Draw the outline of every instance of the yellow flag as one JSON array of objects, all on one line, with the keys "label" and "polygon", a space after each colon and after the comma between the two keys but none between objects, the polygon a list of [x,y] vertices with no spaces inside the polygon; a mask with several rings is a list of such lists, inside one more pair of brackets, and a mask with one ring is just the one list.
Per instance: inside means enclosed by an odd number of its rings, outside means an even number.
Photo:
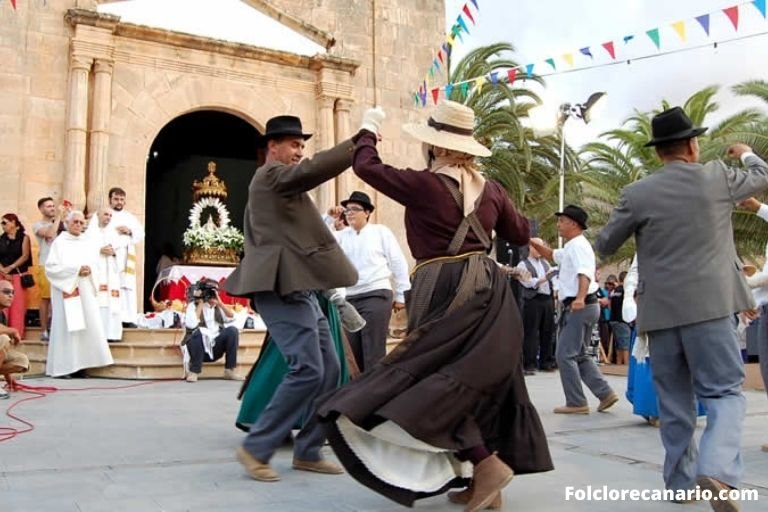
[{"label": "yellow flag", "polygon": [[562,56],[564,61],[571,67],[573,67],[574,63],[574,57],[572,53],[567,53]]},{"label": "yellow flag", "polygon": [[481,88],[484,83],[486,82],[486,78],[484,77],[478,77],[475,81],[475,86],[477,89]]},{"label": "yellow flag", "polygon": [[671,25],[682,41],[685,42],[686,40],[686,34],[685,21],[679,21]]}]

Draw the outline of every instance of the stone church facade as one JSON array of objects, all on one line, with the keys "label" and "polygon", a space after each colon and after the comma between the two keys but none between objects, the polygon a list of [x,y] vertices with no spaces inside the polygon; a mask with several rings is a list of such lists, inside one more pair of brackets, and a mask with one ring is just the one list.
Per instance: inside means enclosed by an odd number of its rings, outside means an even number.
[{"label": "stone church facade", "polygon": [[[242,0],[327,49],[327,53],[310,57],[122,22],[118,17],[97,12],[99,0],[20,0],[15,12],[7,1],[0,3],[0,167],[0,212],[16,212],[28,228],[39,218],[35,201],[44,196],[71,200],[77,207],[93,211],[105,200],[108,188],[119,185],[128,192],[128,208],[146,224],[145,211],[147,156],[153,141],[162,128],[181,115],[202,110],[229,112],[253,125],[261,134],[269,117],[287,113],[300,116],[307,130],[317,134],[308,142],[307,155],[330,146],[355,133],[363,110],[378,102],[387,112],[382,149],[385,160],[396,165],[422,165],[419,145],[400,136],[401,123],[423,118],[425,112],[412,104],[411,91],[420,83],[444,37],[444,0]],[[349,172],[314,191],[318,206],[322,209],[365,187]],[[373,195],[378,205],[375,221],[386,224],[402,236],[402,210],[383,196]],[[143,257],[139,253],[138,272],[143,271]]]}]

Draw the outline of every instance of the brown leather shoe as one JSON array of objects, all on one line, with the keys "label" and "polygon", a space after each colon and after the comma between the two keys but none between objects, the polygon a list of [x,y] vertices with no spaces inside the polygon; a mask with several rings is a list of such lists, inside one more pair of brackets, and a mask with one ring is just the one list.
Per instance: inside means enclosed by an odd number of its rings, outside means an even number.
[{"label": "brown leather shoe", "polygon": [[732,490],[733,488],[726,484],[714,478],[705,476],[700,476],[697,480],[698,485],[703,489],[709,490],[712,494],[712,498],[710,501],[710,505],[715,512],[740,512],[740,506],[738,500],[728,498],[724,499],[718,499],[720,491],[728,490]]},{"label": "brown leather shoe", "polygon": [[589,407],[588,405],[580,406],[569,406],[561,406],[554,408],[553,412],[557,414],[578,414],[585,415],[590,413]]},{"label": "brown leather shoe", "polygon": [[238,460],[244,467],[250,477],[258,481],[271,482],[279,481],[280,479],[279,475],[272,469],[269,463],[263,462],[254,457],[242,447],[239,447],[237,451],[237,456]]},{"label": "brown leather shoe", "polygon": [[[470,483],[469,487],[461,491],[452,491],[448,493],[448,499],[451,503],[465,505],[469,503],[472,497],[473,491],[473,487]],[[486,506],[486,510],[500,510],[502,503],[500,491],[491,503]]]},{"label": "brown leather shoe", "polygon": [[316,461],[308,461],[293,458],[293,469],[298,470],[313,472],[324,474],[343,474],[344,472],[343,468],[327,460],[323,459]]},{"label": "brown leather shoe", "polygon": [[597,412],[604,412],[615,404],[619,401],[619,397],[616,393],[612,391],[609,395],[601,400],[597,408]]},{"label": "brown leather shoe", "polygon": [[494,454],[484,459],[478,464],[474,466],[473,477],[473,489],[471,498],[463,512],[477,512],[484,509],[494,502],[497,498],[501,490],[513,479],[514,475],[513,470]]}]

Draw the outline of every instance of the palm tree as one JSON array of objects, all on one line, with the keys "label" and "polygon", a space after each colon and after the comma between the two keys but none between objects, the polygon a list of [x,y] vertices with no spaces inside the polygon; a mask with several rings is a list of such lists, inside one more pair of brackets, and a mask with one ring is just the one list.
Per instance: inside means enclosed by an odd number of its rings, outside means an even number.
[{"label": "palm tree", "polygon": [[[557,202],[551,199],[557,196],[557,176],[560,154],[560,137],[536,137],[531,129],[524,124],[530,113],[531,109],[541,104],[541,100],[536,93],[525,87],[527,81],[544,84],[543,79],[537,75],[521,78],[511,84],[501,79],[495,84],[489,79],[479,87],[465,90],[459,85],[453,87],[448,99],[466,104],[474,110],[476,117],[475,136],[492,150],[492,156],[480,160],[481,171],[487,176],[500,182],[517,206],[529,217],[545,220],[540,227],[541,236],[550,237],[554,235],[555,227],[553,214],[557,207]],[[503,77],[509,68],[520,68],[517,62],[503,55],[515,52],[513,45],[506,43],[498,43],[472,50],[449,71],[449,83],[456,84],[479,77],[488,77],[494,72]],[[566,146],[566,156],[569,166],[577,166],[578,156]]]},{"label": "palm tree", "polygon": [[[623,123],[623,127],[600,134],[605,141],[589,143],[580,152],[583,162],[583,170],[578,175],[594,226],[600,226],[606,223],[613,206],[617,204],[623,188],[660,168],[661,164],[653,148],[645,148],[645,143],[651,139],[651,117],[671,106],[664,100],[660,109],[645,113],[637,112]],[[760,153],[759,147],[755,142],[762,142],[764,150],[768,150],[768,141],[765,114],[756,109],[746,109],[710,126],[709,130],[699,138],[702,162],[722,157],[728,145],[740,141],[751,144]],[[768,225],[748,213],[736,211],[734,218],[737,246],[742,255],[752,255],[763,250],[768,234]],[[718,111],[719,105],[713,100],[719,87],[711,86],[694,93],[682,107],[696,126],[707,126],[708,117]],[[764,82],[749,82],[733,88],[737,94],[754,95],[764,94],[763,99],[768,102],[768,85]],[[628,261],[634,252],[634,242],[626,244],[609,261],[613,262]]]}]

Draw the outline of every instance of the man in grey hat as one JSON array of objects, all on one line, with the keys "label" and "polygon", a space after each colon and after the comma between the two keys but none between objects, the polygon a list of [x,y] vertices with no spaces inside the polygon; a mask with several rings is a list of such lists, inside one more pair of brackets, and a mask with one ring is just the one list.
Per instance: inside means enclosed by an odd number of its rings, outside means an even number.
[{"label": "man in grey hat", "polygon": [[337,386],[340,368],[327,321],[320,308],[314,291],[349,286],[356,283],[358,274],[328,229],[307,192],[338,175],[351,166],[355,137],[302,161],[305,141],[312,136],[303,132],[300,119],[293,116],[278,116],[267,121],[265,136],[267,148],[266,161],[256,172],[249,186],[249,197],[244,217],[245,253],[242,262],[226,281],[225,288],[230,295],[251,297],[254,306],[265,322],[272,338],[288,364],[288,373],[238,451],[238,458],[252,478],[262,481],[277,481],[280,477],[269,465],[270,458],[302,417],[305,424],[294,441],[294,469],[337,475],[343,471],[339,466],[322,458],[320,450],[325,441],[325,436],[315,417],[314,399]]},{"label": "man in grey hat", "polygon": [[594,252],[590,243],[583,234],[587,227],[588,215],[581,207],[569,205],[556,214],[558,231],[566,242],[562,249],[553,250],[531,238],[529,244],[541,255],[558,263],[559,295],[563,305],[555,355],[566,400],[565,405],[554,408],[556,414],[589,414],[590,409],[582,387],[582,380],[600,401],[596,411],[603,412],[613,406],[619,399],[600,371],[591,355],[587,354],[585,348],[590,345],[592,332],[600,313],[597,297],[598,285],[595,278],[596,264]]},{"label": "man in grey hat", "polygon": [[[680,500],[691,499],[684,493],[698,486],[713,492],[712,507],[718,511],[736,511],[739,505],[733,500],[717,500],[719,491],[740,487],[743,465],[740,449],[742,426],[746,405],[742,390],[744,371],[736,330],[735,313],[755,308],[735,249],[731,219],[734,203],[768,190],[768,167],[746,144],[732,144],[727,151],[729,158],[740,159],[747,169],[730,168],[719,160],[700,164],[698,138],[707,128],[696,127],[681,108],[675,107],[652,118],[652,139],[646,146],[654,146],[663,166],[649,176],[626,187],[606,226],[597,236],[596,249],[602,255],[612,255],[631,236],[635,236],[640,279],[636,291],[638,309],[637,326],[639,332],[647,332],[655,387],[658,393],[661,437],[665,448],[664,480],[667,488],[681,492]],[[707,409],[707,426],[697,447],[693,437],[696,425],[695,397]]]}]

